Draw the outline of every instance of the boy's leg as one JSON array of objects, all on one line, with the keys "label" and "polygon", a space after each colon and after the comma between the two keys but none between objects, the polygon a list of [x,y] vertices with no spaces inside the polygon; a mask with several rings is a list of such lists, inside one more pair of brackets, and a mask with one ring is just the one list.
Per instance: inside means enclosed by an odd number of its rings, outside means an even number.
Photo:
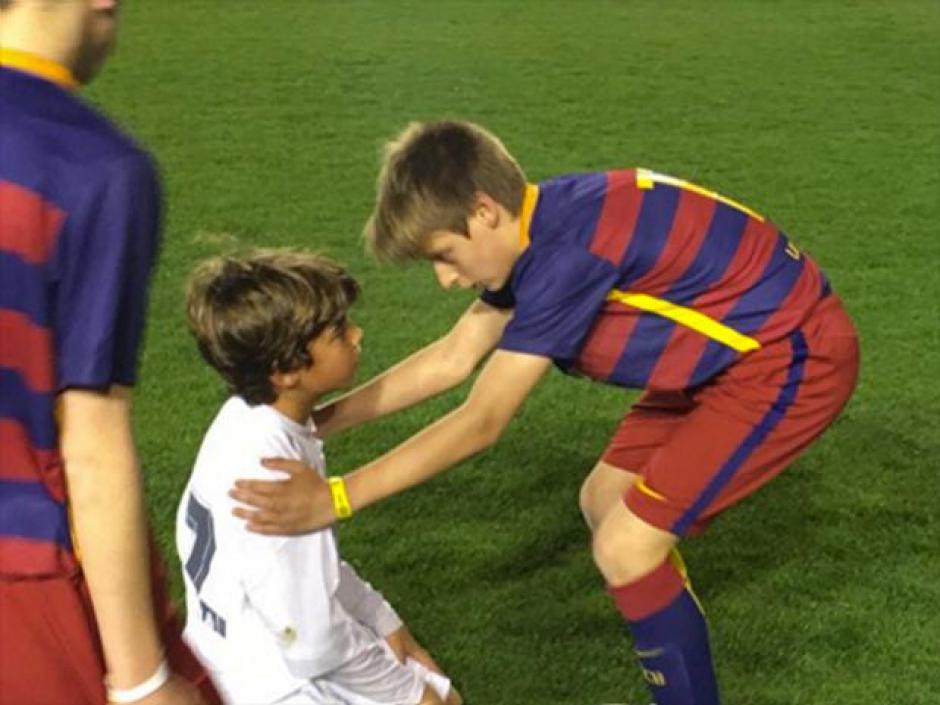
[{"label": "boy's leg", "polygon": [[622,500],[629,487],[633,485],[650,457],[669,439],[695,405],[690,395],[684,392],[657,392],[647,391],[631,407],[601,458],[583,483],[579,496],[581,510],[589,527],[594,530],[614,505]]},{"label": "boy's leg", "polygon": [[696,405],[688,392],[648,392],[631,407],[602,457],[583,484],[580,496],[582,513],[594,533],[593,546],[595,561],[608,584],[608,589],[631,632],[644,675],[658,705],[718,703],[706,625],[697,601],[692,594],[675,547],[679,537],[643,521],[625,507],[623,499],[630,487],[635,485],[648,461],[676,432]]},{"label": "boy's leg", "polygon": [[646,682],[657,705],[716,705],[719,701],[715,675],[711,657],[708,630],[700,605],[692,590],[675,547],[679,539],[674,534],[652,526],[635,515],[621,502],[616,502],[594,532],[593,549],[595,562],[608,583],[608,590],[631,632]]},{"label": "boy's leg", "polygon": [[[694,406],[673,416],[630,412],[604,459],[640,471],[640,479],[627,490],[623,505],[615,505],[598,529],[594,553],[603,573],[608,576],[615,602],[631,627],[641,657],[659,655],[665,669],[658,675],[644,663],[658,705],[718,703],[708,651],[707,628],[679,561],[666,561],[636,578],[660,556],[671,539],[701,529],[711,518],[768,482],[823,433],[839,413],[854,389],[858,366],[858,347],[852,326],[835,297],[823,302],[802,330],[743,359],[710,384],[694,391]],[[693,680],[683,693],[683,673]],[[668,646],[654,646],[657,639],[669,640]]]},{"label": "boy's leg", "polygon": [[582,485],[579,500],[581,510],[586,523],[592,531],[596,530],[603,519],[613,506],[621,502],[623,497],[629,488],[636,480],[638,476],[633,472],[612,465],[601,460],[595,466]]}]

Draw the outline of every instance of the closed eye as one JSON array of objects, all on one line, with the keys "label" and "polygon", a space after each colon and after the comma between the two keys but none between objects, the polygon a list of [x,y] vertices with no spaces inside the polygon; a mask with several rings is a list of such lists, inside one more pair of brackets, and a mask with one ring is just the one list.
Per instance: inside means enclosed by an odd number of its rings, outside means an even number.
[{"label": "closed eye", "polygon": [[430,259],[435,262],[437,262],[449,264],[453,263],[452,252],[449,248],[441,251],[437,252],[431,254]]}]

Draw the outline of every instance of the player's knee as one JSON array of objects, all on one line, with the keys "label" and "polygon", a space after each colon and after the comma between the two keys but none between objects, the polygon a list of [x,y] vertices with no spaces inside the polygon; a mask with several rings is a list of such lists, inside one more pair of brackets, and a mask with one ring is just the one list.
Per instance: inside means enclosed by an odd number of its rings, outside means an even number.
[{"label": "player's knee", "polygon": [[598,527],[603,519],[615,505],[622,501],[624,495],[635,480],[636,474],[608,464],[600,460],[582,484],[579,495],[579,504],[586,522],[593,531]]},{"label": "player's knee", "polygon": [[668,555],[670,547],[657,541],[650,541],[634,533],[611,529],[608,525],[602,524],[594,534],[592,548],[594,562],[609,585],[623,585],[636,581],[662,564]]}]

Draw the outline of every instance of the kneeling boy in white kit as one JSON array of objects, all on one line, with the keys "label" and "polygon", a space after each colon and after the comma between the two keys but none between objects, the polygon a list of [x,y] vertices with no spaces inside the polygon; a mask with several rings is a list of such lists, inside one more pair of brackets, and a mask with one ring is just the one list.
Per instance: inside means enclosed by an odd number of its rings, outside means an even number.
[{"label": "kneeling boy in white kit", "polygon": [[349,321],[346,314],[358,295],[358,285],[342,268],[316,255],[271,250],[240,257],[217,257],[201,264],[190,279],[187,304],[189,323],[203,357],[218,371],[234,394],[222,407],[205,436],[177,515],[177,548],[183,565],[188,617],[184,636],[210,670],[227,703],[279,703],[283,705],[458,705],[462,700],[427,652],[419,646],[385,599],[339,558],[335,531],[328,529],[293,537],[269,536],[249,532],[231,513],[236,504],[227,493],[236,478],[271,478],[277,475],[260,463],[266,457],[293,457],[324,473],[323,447],[309,414],[320,396],[350,384],[357,368],[362,330]]}]

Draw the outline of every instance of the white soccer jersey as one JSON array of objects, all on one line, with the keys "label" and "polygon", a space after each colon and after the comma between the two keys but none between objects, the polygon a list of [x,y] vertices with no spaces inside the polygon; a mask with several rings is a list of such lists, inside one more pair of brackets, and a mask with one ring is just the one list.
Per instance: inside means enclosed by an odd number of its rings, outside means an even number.
[{"label": "white soccer jersey", "polygon": [[382,637],[402,624],[385,600],[339,559],[335,531],[327,529],[295,537],[269,537],[251,533],[231,512],[237,504],[227,495],[236,479],[276,479],[281,475],[259,465],[262,457],[285,457],[299,460],[324,473],[322,446],[312,425],[299,425],[265,404],[251,407],[235,396],[225,403],[205,436],[177,514],[177,548],[183,565],[187,611],[185,637],[212,673],[227,703],[270,703],[307,686],[313,680],[358,660]]}]

